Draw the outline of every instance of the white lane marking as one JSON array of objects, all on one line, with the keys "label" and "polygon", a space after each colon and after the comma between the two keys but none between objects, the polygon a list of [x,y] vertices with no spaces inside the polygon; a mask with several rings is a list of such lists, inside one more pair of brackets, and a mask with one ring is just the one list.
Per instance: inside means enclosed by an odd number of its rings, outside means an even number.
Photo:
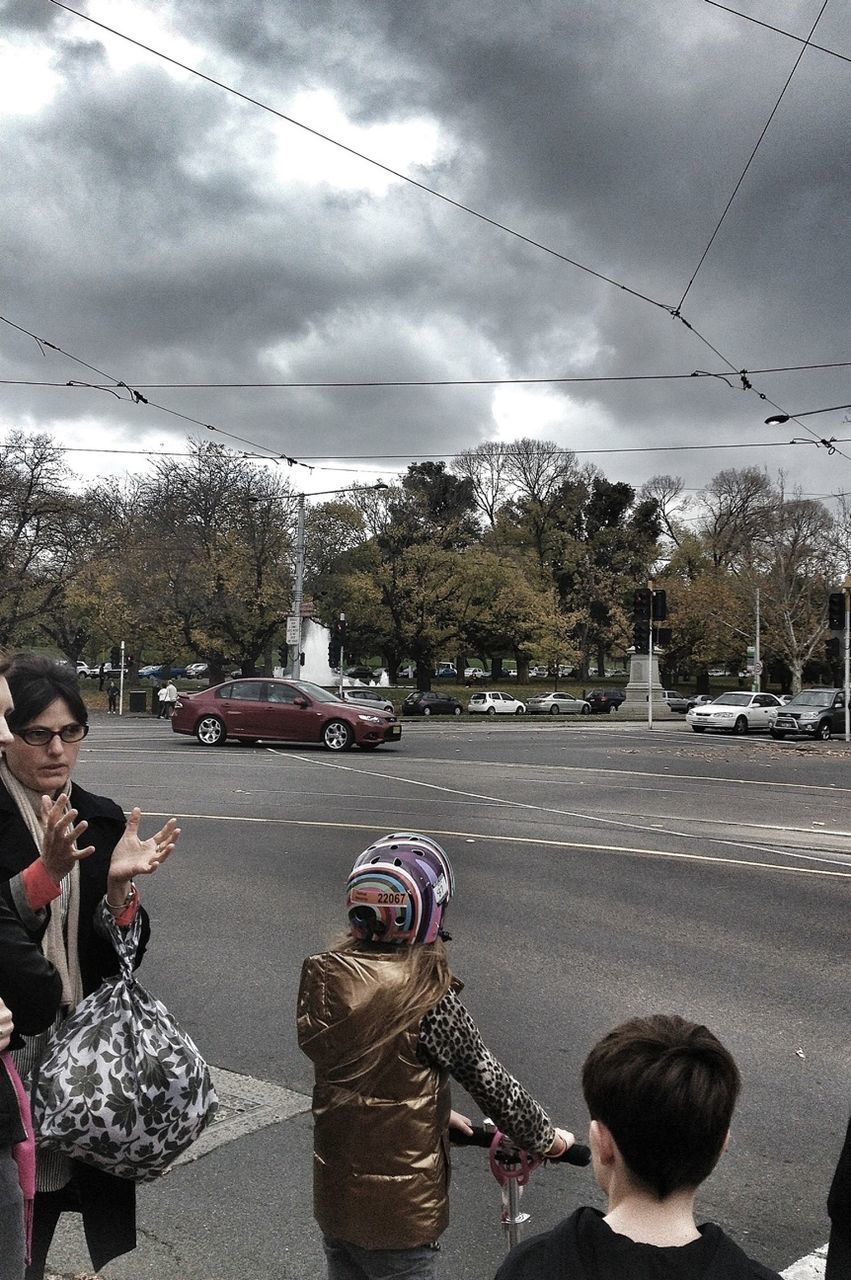
[{"label": "white lane marking", "polygon": [[[469,792],[432,783],[359,769],[335,762],[312,759],[295,755],[290,758],[313,764],[321,768],[327,768],[369,777],[379,777],[389,781],[404,782],[408,785],[438,791],[443,794],[460,796],[541,814],[547,814],[615,827],[629,831],[657,835],[661,833],[677,839],[694,839],[693,833],[658,827],[649,823],[629,822],[607,817],[582,813]],[[710,843],[748,850],[759,853],[772,853],[776,856],[793,858],[836,865],[845,865],[841,859],[820,858],[814,855],[802,854],[769,846],[751,844],[746,841],[706,836],[705,840]]]},{"label": "white lane marking", "polygon": [[[500,835],[484,832],[420,827],[423,834],[471,840],[484,843],[492,842],[614,854],[746,867],[764,871],[773,870],[792,875],[810,875],[851,880],[851,871],[829,871],[819,867],[809,868],[795,867],[720,856],[692,854],[635,847],[511,835]],[[185,813],[181,813],[181,823],[190,820],[247,824],[273,825],[386,833],[386,824],[344,822],[287,818],[265,818],[234,814]],[[148,817],[164,817],[172,815],[150,811]]]}]

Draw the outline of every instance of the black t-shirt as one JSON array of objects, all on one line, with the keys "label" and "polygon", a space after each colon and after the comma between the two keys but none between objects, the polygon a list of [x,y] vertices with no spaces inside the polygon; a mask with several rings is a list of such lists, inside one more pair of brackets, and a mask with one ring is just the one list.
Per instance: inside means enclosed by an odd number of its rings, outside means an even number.
[{"label": "black t-shirt", "polygon": [[667,1247],[638,1243],[612,1230],[598,1210],[585,1206],[548,1232],[520,1243],[509,1255],[497,1273],[496,1280],[780,1280],[776,1273],[748,1258],[720,1228],[710,1223],[699,1226],[700,1238],[683,1246]]}]

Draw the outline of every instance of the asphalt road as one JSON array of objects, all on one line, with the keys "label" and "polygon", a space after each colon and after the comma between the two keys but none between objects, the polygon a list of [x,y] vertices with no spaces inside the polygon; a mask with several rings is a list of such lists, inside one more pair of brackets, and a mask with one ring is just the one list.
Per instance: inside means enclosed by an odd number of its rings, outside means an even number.
[{"label": "asphalt road", "polygon": [[[706,1022],[736,1054],[746,1083],[729,1152],[699,1198],[700,1216],[721,1222],[755,1257],[780,1270],[826,1240],[825,1195],[846,1124],[851,1096],[848,932],[851,898],[851,753],[842,743],[810,744],[692,735],[680,720],[648,728],[607,719],[549,722],[417,721],[406,725],[401,746],[335,756],[314,747],[203,747],[155,720],[100,718],[83,747],[78,781],[152,815],[179,814],[184,832],[178,852],[142,889],[155,929],[140,979],[181,1019],[213,1066],[293,1091],[296,1115],[220,1146],[140,1192],[141,1248],[102,1271],[116,1280],[322,1280],[324,1269],[310,1209],[309,1065],[294,1043],[293,1010],[301,959],[326,944],[342,926],[342,886],[353,857],[379,833],[408,829],[430,833],[444,844],[457,870],[458,894],[449,913],[453,967],[466,984],[464,999],[493,1050],[562,1124],[581,1133],[588,1123],[578,1082],[581,1062],[595,1038],[629,1015],[665,1009]],[[492,1276],[502,1252],[498,1194],[481,1152],[463,1151],[455,1159],[452,1224],[443,1240],[446,1279]],[[525,1199],[536,1229],[543,1229],[581,1202],[601,1203],[587,1172],[558,1168],[536,1174]],[[75,1232],[65,1233],[52,1261],[67,1275],[84,1267]]]}]

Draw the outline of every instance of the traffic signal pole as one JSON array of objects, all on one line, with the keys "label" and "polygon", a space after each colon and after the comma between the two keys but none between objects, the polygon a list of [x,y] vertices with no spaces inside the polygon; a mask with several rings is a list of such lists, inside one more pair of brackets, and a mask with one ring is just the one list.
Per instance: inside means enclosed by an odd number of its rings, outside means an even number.
[{"label": "traffic signal pole", "polygon": [[298,494],[298,515],[294,588],[292,606],[292,614],[297,621],[298,631],[298,639],[293,649],[291,659],[291,678],[296,679],[300,674],[301,635],[305,556],[305,494]]},{"label": "traffic signal pole", "polygon": [[653,587],[650,583],[651,599],[650,620],[648,646],[648,727],[651,731],[653,727],[652,685],[653,667],[654,645],[653,604]]}]

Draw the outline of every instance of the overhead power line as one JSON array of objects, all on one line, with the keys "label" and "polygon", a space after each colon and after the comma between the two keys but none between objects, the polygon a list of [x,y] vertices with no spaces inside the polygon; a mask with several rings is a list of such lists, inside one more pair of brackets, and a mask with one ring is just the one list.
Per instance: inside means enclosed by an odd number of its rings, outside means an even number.
[{"label": "overhead power line", "polygon": [[[235,390],[276,389],[354,389],[450,387],[520,385],[582,384],[682,380],[704,377],[727,379],[732,371],[726,368],[723,372],[698,370],[687,373],[600,375],[557,375],[536,377],[445,379],[394,379],[238,382],[183,382],[153,383],[134,381],[133,386],[138,390],[230,389]],[[850,361],[738,370],[738,376],[821,370],[851,367]],[[112,390],[114,384],[104,384],[26,379],[0,379],[0,385],[29,386],[46,388],[83,387],[99,390]]]},{"label": "overhead power line", "polygon": [[851,58],[834,50],[818,44],[764,21],[758,19],[722,4],[718,3],[718,0],[704,0],[710,5],[752,23],[782,35],[796,42],[807,45],[812,49],[823,52],[851,64]]},{"label": "overhead power line", "polygon": [[821,8],[787,78],[737,182],[724,208],[676,308],[676,312],[679,312],[702,266],[742,184],[788,88],[809,43],[809,38],[815,30],[827,5],[828,0],[823,0]]}]

